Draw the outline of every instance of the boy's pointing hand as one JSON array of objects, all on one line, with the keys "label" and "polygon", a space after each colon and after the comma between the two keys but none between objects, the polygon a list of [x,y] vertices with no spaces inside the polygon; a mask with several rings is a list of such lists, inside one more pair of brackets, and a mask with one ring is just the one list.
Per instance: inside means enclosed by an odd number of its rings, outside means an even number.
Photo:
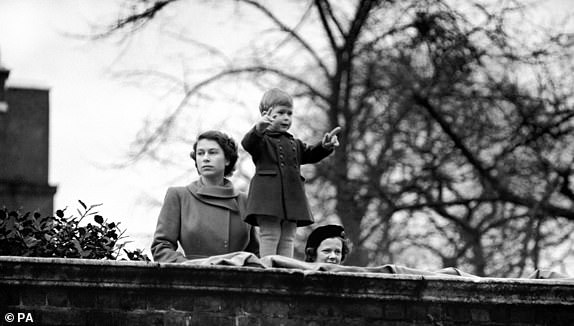
[{"label": "boy's pointing hand", "polygon": [[329,149],[340,146],[339,145],[337,134],[341,131],[341,127],[338,126],[331,131],[325,134],[322,141],[322,146],[328,149]]}]

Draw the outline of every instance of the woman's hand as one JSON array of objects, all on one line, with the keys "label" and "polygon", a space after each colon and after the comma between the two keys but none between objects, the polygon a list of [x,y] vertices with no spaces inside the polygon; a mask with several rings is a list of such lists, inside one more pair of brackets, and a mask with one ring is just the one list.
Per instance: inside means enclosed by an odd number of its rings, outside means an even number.
[{"label": "woman's hand", "polygon": [[325,134],[322,141],[322,145],[324,148],[331,149],[339,146],[337,135],[341,130],[341,127],[338,126],[331,131]]}]

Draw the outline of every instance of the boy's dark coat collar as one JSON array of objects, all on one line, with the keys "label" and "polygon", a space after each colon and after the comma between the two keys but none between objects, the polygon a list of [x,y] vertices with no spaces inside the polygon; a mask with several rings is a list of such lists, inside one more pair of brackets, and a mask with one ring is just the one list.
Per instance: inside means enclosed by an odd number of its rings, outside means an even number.
[{"label": "boy's dark coat collar", "polygon": [[264,134],[271,137],[276,137],[285,136],[292,139],[294,138],[294,136],[288,132],[276,131],[266,130],[265,129]]}]

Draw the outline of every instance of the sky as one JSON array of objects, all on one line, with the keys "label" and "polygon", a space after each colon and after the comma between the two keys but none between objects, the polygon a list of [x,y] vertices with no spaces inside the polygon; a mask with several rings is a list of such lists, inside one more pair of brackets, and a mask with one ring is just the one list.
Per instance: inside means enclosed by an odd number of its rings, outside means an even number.
[{"label": "sky", "polygon": [[[110,168],[111,164],[121,162],[143,121],[158,103],[158,99],[137,88],[130,87],[110,75],[110,67],[117,63],[119,50],[112,42],[90,42],[71,37],[67,33],[89,33],[91,24],[109,20],[117,15],[118,0],[56,0],[0,0],[0,64],[11,71],[8,86],[40,87],[50,90],[50,158],[49,183],[58,187],[55,199],[55,208],[79,209],[78,198],[87,204],[104,204],[96,209],[106,218],[120,222],[134,242],[132,246],[148,250],[160,207],[149,202],[161,203],[166,189],[182,176],[154,165],[139,165],[124,169]],[[190,27],[197,34],[226,43],[234,42],[226,36],[230,32],[216,28],[218,22],[209,19],[209,13],[205,8],[194,11]],[[540,11],[541,22],[548,22],[570,10],[570,0],[550,0]],[[182,162],[189,164],[190,178],[176,184],[185,184],[193,179],[193,166],[186,153],[181,153]],[[143,60],[150,54],[135,52],[127,60]]]},{"label": "sky", "polygon": [[[136,164],[123,169],[112,167],[120,163],[124,163],[131,144],[142,127],[144,120],[154,116],[165,99],[151,91],[136,87],[113,75],[121,65],[134,67],[139,63],[154,64],[156,49],[163,40],[146,33],[138,39],[144,50],[125,52],[114,40],[96,41],[75,37],[89,34],[95,24],[112,21],[117,16],[120,0],[79,1],[75,0],[0,0],[0,64],[10,71],[7,86],[35,87],[50,90],[50,142],[49,183],[58,187],[54,202],[55,209],[67,208],[69,213],[81,208],[78,199],[89,205],[102,204],[94,209],[110,221],[119,222],[128,240],[133,241],[128,247],[149,250],[161,203],[168,186],[186,185],[197,177],[194,165],[189,156],[190,147],[176,151],[174,160],[180,162],[179,166],[167,168],[157,163]],[[219,21],[210,16],[211,7],[201,6],[193,9],[189,14],[194,23],[189,26],[193,34],[214,40],[217,45],[231,48],[241,40],[226,38],[231,28],[238,32],[237,26],[225,27],[225,19],[234,12],[225,13],[218,9]],[[237,108],[220,108],[217,114],[211,114],[209,106],[197,111],[197,121],[191,122],[194,129],[219,129],[222,120],[236,122],[235,116],[242,114]],[[256,109],[260,94],[251,94],[250,102]]]},{"label": "sky", "polygon": [[[37,87],[50,90],[50,156],[49,183],[58,187],[55,199],[55,208],[69,207],[71,212],[79,208],[78,199],[89,205],[104,204],[97,209],[104,217],[121,222],[121,226],[133,234],[153,232],[158,211],[147,211],[149,207],[139,204],[142,191],[161,200],[166,188],[159,188],[162,179],[171,179],[159,171],[153,171],[154,181],[149,181],[150,173],[137,168],[117,169],[108,167],[113,163],[121,161],[130,144],[141,125],[141,121],[153,103],[141,90],[125,86],[107,74],[106,69],[114,62],[118,51],[113,45],[88,42],[65,36],[69,33],[87,32],[89,25],[99,18],[108,17],[116,8],[115,1],[72,1],[0,0],[0,63],[11,72],[7,86]],[[149,247],[149,243],[140,243],[138,247]],[[151,187],[159,187],[154,191],[146,191]]]}]

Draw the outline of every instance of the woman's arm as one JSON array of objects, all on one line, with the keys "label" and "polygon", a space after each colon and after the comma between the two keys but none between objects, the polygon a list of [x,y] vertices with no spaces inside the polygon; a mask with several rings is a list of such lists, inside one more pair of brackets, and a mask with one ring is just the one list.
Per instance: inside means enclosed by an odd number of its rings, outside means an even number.
[{"label": "woman's arm", "polygon": [[153,257],[156,262],[182,262],[187,260],[183,254],[177,251],[181,224],[181,203],[178,195],[174,188],[169,188],[166,194],[163,205],[160,212],[153,241],[151,246],[151,250]]}]

